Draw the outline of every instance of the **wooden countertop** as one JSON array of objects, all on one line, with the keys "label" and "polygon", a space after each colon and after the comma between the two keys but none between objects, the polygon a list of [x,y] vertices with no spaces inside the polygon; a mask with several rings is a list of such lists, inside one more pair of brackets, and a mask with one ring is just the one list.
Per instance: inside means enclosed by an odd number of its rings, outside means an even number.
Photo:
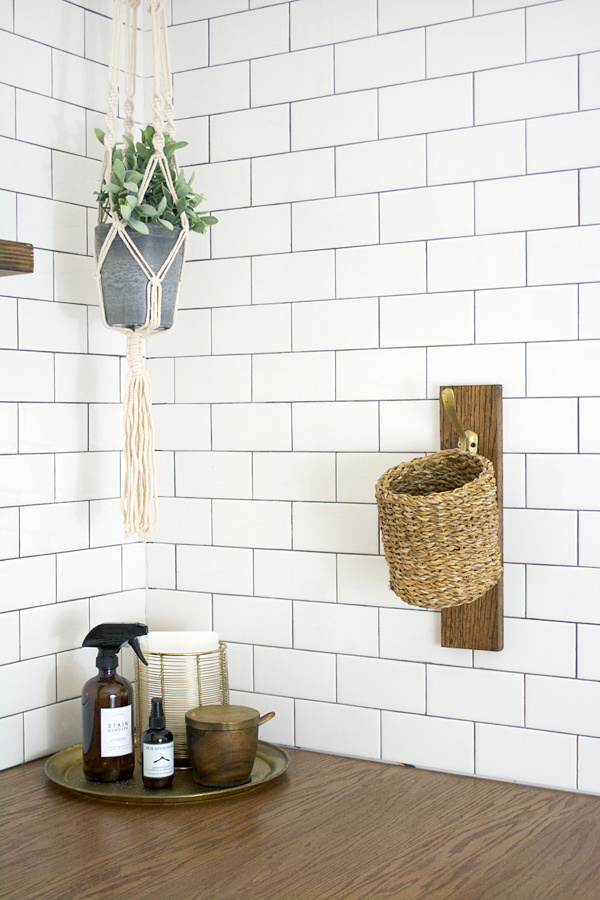
[{"label": "wooden countertop", "polygon": [[600,900],[600,798],[295,750],[291,750],[289,772],[256,789],[217,800],[182,805],[146,806],[108,803],[64,790],[47,780],[41,759],[2,773],[2,897],[6,900],[112,900],[134,897],[172,897],[178,900],[402,900]]}]

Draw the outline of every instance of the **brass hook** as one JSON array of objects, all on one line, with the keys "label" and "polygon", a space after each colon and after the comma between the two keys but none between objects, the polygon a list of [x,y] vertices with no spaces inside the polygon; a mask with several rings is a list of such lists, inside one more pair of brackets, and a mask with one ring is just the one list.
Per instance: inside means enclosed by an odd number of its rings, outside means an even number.
[{"label": "brass hook", "polygon": [[442,392],[442,401],[446,412],[459,436],[459,447],[475,454],[478,449],[478,435],[474,432],[469,430],[465,430],[458,419],[456,408],[454,391],[450,388],[445,388]]}]

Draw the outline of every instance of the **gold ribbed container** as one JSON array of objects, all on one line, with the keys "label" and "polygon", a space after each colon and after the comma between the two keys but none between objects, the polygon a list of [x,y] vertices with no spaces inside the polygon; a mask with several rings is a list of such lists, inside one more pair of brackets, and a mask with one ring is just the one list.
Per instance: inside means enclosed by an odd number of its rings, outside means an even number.
[{"label": "gold ribbed container", "polygon": [[167,653],[143,651],[149,665],[145,666],[135,656],[136,724],[136,733],[138,745],[142,732],[147,729],[152,697],[162,697],[167,727],[173,734],[174,740],[175,766],[188,766],[188,754],[185,716],[188,711],[200,706],[229,704],[229,693],[227,648],[225,643],[220,642],[217,650],[199,653]]}]

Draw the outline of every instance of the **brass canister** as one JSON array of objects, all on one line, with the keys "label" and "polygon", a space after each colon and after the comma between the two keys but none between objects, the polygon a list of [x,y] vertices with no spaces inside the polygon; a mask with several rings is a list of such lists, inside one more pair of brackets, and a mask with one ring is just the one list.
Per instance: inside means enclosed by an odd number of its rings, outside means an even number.
[{"label": "brass canister", "polygon": [[206,705],[187,711],[185,718],[189,758],[195,782],[208,787],[230,787],[250,782],[257,751],[259,726],[273,718],[276,713],[270,712],[262,716],[259,711],[250,707],[234,705]]}]

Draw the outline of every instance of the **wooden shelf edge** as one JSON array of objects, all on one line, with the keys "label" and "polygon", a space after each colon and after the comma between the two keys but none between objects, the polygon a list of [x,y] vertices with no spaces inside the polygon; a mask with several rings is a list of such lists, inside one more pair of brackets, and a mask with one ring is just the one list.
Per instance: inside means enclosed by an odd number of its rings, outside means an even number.
[{"label": "wooden shelf edge", "polygon": [[28,274],[34,272],[34,258],[33,245],[28,243],[0,240],[0,276],[7,276],[19,274]]}]

